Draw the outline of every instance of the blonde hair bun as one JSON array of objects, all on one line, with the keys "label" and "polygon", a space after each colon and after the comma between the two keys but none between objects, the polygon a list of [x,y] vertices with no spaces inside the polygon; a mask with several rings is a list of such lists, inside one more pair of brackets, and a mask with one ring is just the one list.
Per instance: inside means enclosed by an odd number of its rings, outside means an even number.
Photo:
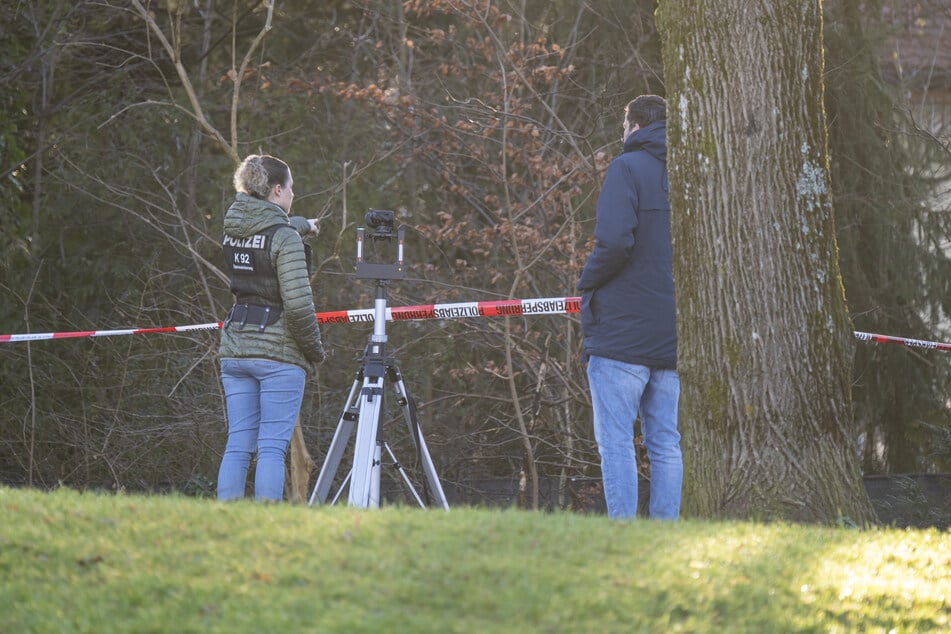
[{"label": "blonde hair bun", "polygon": [[270,192],[269,175],[267,170],[263,163],[263,157],[259,155],[249,155],[244,159],[235,172],[234,177],[234,186],[236,191],[262,199],[266,199]]}]

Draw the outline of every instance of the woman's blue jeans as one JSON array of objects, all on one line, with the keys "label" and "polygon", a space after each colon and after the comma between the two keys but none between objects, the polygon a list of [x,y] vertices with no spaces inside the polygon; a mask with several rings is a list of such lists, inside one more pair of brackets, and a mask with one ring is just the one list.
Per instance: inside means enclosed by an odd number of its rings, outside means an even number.
[{"label": "woman's blue jeans", "polygon": [[638,485],[636,455],[634,444],[634,423],[640,413],[641,429],[650,464],[650,491],[649,514],[652,519],[677,519],[679,515],[683,475],[683,466],[678,425],[679,376],[676,370],[659,370],[591,355],[588,363],[587,372],[592,399],[595,437],[599,448],[605,499],[609,518],[632,518],[636,516],[638,501]]},{"label": "woman's blue jeans", "polygon": [[247,474],[252,454],[257,451],[257,461],[254,480],[255,499],[280,501],[283,497],[286,452],[302,402],[306,374],[303,369],[295,365],[262,359],[249,358],[245,359],[226,358],[221,360],[222,382],[225,394],[228,419],[228,437],[218,476],[218,500],[227,500],[244,497]]}]

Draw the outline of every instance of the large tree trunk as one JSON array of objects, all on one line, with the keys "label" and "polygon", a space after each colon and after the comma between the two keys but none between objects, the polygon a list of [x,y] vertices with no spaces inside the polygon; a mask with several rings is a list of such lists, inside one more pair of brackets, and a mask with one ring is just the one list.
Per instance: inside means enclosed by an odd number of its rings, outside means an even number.
[{"label": "large tree trunk", "polygon": [[681,414],[685,459],[685,513],[703,517],[780,518],[796,521],[833,521],[847,518],[864,526],[875,517],[862,483],[853,438],[850,386],[853,339],[838,268],[829,184],[822,74],[822,20],[818,0],[663,0],[658,11],[663,43],[669,115],[670,173],[682,386]]}]

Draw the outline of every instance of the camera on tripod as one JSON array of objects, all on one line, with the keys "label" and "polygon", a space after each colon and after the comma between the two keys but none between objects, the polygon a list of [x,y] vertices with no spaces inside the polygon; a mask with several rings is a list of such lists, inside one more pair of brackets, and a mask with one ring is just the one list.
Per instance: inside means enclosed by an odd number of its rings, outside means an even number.
[{"label": "camera on tripod", "polygon": [[[394,232],[395,218],[395,212],[391,210],[382,210],[370,209],[365,216],[365,221],[368,229],[361,227],[357,228],[356,274],[359,279],[391,280],[396,279],[405,279],[403,248],[404,248],[405,227],[401,224]],[[396,252],[396,260],[393,264],[379,261],[369,262],[364,248],[366,235],[373,240],[388,243],[395,237],[397,238]]]},{"label": "camera on tripod", "polygon": [[[415,401],[406,390],[399,367],[394,357],[387,353],[386,323],[387,319],[386,290],[391,280],[405,278],[403,251],[405,227],[401,224],[394,233],[395,215],[394,211],[370,209],[365,218],[369,230],[362,227],[357,228],[356,276],[361,279],[376,280],[372,333],[364,354],[310,499],[311,506],[317,500],[327,502],[348,442],[356,429],[351,469],[341,484],[334,501],[348,486],[348,504],[361,508],[378,507],[380,502],[380,471],[383,464],[383,450],[390,457],[416,501],[424,507],[431,502],[449,510],[446,498],[418,423]],[[380,438],[381,420],[385,379],[393,384],[397,393],[397,401],[417,450],[417,457],[425,476],[424,490],[425,500],[421,497],[387,443]],[[397,256],[395,264],[382,261],[368,262],[364,252],[367,245],[374,256],[387,251],[395,234],[397,241]],[[369,244],[365,243],[365,236],[371,237]]]}]

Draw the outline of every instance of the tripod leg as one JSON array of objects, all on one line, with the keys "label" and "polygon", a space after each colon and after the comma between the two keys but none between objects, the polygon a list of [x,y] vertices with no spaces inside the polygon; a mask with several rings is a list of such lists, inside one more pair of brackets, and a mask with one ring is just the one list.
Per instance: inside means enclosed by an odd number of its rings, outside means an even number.
[{"label": "tripod leg", "polygon": [[350,439],[357,416],[355,396],[357,395],[360,384],[362,372],[358,373],[349,394],[327,454],[319,474],[308,504],[312,506],[316,499],[323,503],[327,501],[330,488],[338,470],[340,462]]},{"label": "tripod leg", "polygon": [[368,506],[372,508],[378,508],[380,503],[380,495],[381,455],[381,443],[378,441],[375,446],[374,455],[374,460],[372,468],[370,483],[370,493],[368,502]]},{"label": "tripod leg", "polygon": [[429,486],[429,490],[434,498],[433,502],[445,510],[449,510],[448,504],[425,441],[418,423],[414,404],[407,391],[398,367],[394,364],[387,367],[393,380],[410,434],[416,444],[425,475]]},{"label": "tripod leg", "polygon": [[375,480],[378,488],[379,468],[374,468],[378,451],[377,440],[379,421],[383,398],[383,376],[367,376],[364,380],[359,399],[359,415],[355,443],[353,465],[349,490],[348,504],[355,507],[366,508],[372,506],[371,488]]},{"label": "tripod leg", "polygon": [[404,468],[397,459],[388,444],[383,443],[383,446],[401,476],[404,483],[413,496],[417,503],[422,508],[426,508],[426,505],[419,495],[409,478]]}]

